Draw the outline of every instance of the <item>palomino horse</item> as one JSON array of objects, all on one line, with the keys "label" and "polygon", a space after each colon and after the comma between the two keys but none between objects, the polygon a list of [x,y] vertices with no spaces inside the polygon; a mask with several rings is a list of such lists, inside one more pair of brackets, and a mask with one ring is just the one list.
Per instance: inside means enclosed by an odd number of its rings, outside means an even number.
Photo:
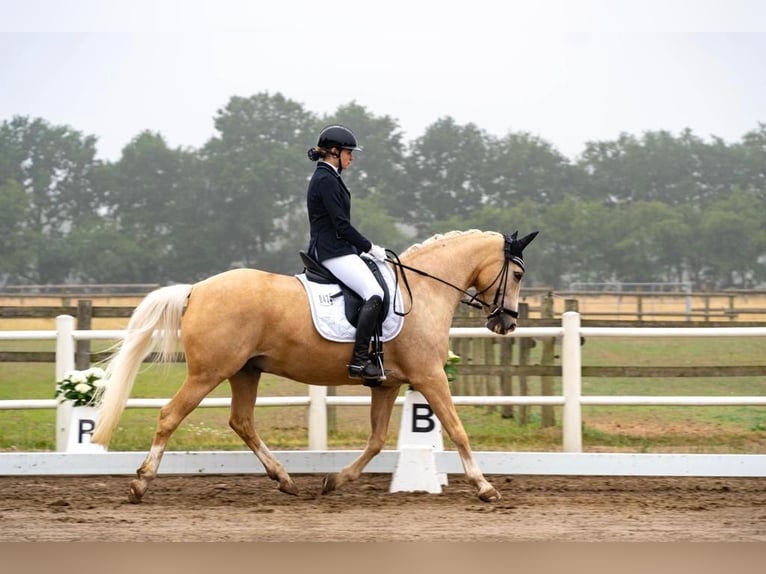
[{"label": "palomino horse", "polygon": [[[230,426],[252,450],[283,493],[298,494],[292,478],[259,437],[254,426],[254,408],[261,373],[271,373],[308,384],[325,385],[362,384],[348,377],[346,365],[351,353],[351,343],[330,342],[320,337],[314,328],[305,289],[295,277],[250,269],[237,269],[221,273],[193,285],[174,285],[153,291],[137,306],[130,320],[124,341],[106,368],[109,380],[100,402],[101,415],[93,437],[95,443],[107,445],[123,411],[141,362],[156,345],[163,359],[178,351],[179,335],[186,356],[187,378],[170,402],[161,409],[151,449],[130,485],[130,501],[140,502],[156,473],[170,436],[189,413],[224,380],[228,378],[232,392]],[[408,274],[409,290],[398,295],[409,312],[399,336],[384,345],[388,378],[382,385],[371,389],[371,434],[361,455],[345,468],[324,478],[322,493],[328,493],[359,477],[368,462],[382,450],[390,418],[401,384],[407,384],[423,394],[458,451],[466,475],[483,501],[498,500],[501,494],[486,480],[473,457],[467,436],[453,404],[444,367],[447,361],[451,320],[462,295],[470,288],[476,289],[473,299],[487,309],[487,328],[501,335],[515,330],[520,283],[524,272],[522,252],[538,232],[522,237],[474,230],[435,236],[404,251],[398,266],[418,272]],[[493,303],[484,302],[484,297],[493,297]]]}]

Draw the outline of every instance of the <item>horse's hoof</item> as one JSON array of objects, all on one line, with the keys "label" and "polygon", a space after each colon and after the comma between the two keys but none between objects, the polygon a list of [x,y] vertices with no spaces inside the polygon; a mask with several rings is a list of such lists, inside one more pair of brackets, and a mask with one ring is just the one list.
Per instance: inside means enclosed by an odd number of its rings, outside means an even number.
[{"label": "horse's hoof", "polygon": [[322,495],[327,494],[336,490],[337,486],[336,475],[334,474],[329,474],[324,477],[322,488]]},{"label": "horse's hoof", "polygon": [[484,502],[494,502],[500,500],[502,497],[500,493],[494,487],[490,486],[486,488],[483,491],[479,492],[479,499]]},{"label": "horse's hoof", "polygon": [[147,488],[138,480],[133,480],[130,485],[129,493],[128,498],[131,503],[136,504],[140,503],[145,492]]},{"label": "horse's hoof", "polygon": [[297,487],[293,481],[286,481],[281,483],[280,481],[279,490],[284,493],[295,496],[298,496],[299,492]]}]

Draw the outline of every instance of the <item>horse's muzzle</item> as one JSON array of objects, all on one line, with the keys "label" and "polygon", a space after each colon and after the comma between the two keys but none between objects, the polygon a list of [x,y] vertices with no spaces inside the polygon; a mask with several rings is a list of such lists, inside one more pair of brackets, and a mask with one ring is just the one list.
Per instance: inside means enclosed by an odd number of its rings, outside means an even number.
[{"label": "horse's muzzle", "polygon": [[514,331],[517,325],[516,319],[504,312],[492,315],[487,319],[486,326],[489,330],[500,335],[505,335]]}]

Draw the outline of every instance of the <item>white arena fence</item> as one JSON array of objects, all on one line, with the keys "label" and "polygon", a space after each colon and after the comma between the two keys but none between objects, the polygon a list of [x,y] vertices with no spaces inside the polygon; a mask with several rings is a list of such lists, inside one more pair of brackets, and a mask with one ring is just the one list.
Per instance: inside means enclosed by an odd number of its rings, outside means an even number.
[{"label": "white arena fence", "polygon": [[[549,396],[454,396],[455,405],[553,405],[562,407],[563,453],[476,452],[476,459],[486,474],[543,474],[681,476],[766,476],[766,454],[666,454],[582,453],[582,407],[586,405],[687,406],[766,406],[766,396],[603,396],[583,395],[581,391],[581,337],[766,337],[766,327],[655,328],[645,327],[582,327],[578,312],[565,312],[560,327],[521,327],[505,337],[561,338],[562,395]],[[62,420],[66,413],[55,399],[38,400],[0,400],[0,409],[57,409],[57,452],[0,453],[0,475],[91,474],[132,474],[146,454],[141,452],[65,453],[67,423]],[[327,451],[327,406],[369,406],[369,396],[328,396],[326,387],[309,385],[307,396],[258,398],[258,406],[308,406],[309,451],[274,451],[290,473],[332,472],[352,461],[361,451]],[[81,340],[120,340],[126,332],[117,330],[76,330],[74,317],[63,315],[56,318],[56,330],[0,331],[0,340],[56,340],[55,379],[59,380],[74,368],[75,342]],[[163,459],[162,472],[169,474],[230,473],[264,473],[263,468],[250,451],[168,451]],[[365,472],[393,472],[399,451],[384,451],[370,463]],[[458,473],[463,469],[454,450],[434,453],[439,472]],[[454,338],[499,337],[485,328],[452,328],[449,335]],[[128,399],[127,408],[160,408],[171,399]],[[206,398],[200,407],[229,407],[229,398]],[[402,405],[405,398],[399,397],[396,404]]]}]

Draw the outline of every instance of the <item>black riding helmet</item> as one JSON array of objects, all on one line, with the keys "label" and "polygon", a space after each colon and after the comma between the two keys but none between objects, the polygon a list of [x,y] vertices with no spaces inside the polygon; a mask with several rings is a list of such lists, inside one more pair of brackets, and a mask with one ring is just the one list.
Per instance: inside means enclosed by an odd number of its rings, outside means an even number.
[{"label": "black riding helmet", "polygon": [[329,149],[333,147],[355,151],[362,151],[362,149],[358,144],[356,137],[350,129],[341,125],[331,125],[322,129],[318,138],[317,147],[325,149]]}]

